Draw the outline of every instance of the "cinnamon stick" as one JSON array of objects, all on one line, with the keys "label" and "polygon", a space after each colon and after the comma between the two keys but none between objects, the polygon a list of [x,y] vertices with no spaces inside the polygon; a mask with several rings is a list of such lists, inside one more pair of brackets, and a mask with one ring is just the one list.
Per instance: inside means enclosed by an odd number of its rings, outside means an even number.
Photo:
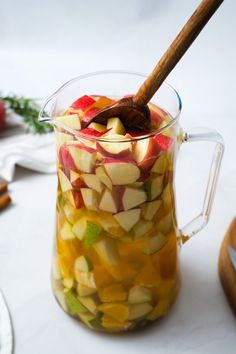
[{"label": "cinnamon stick", "polygon": [[0,183],[0,194],[6,192],[8,188],[8,184],[6,183]]},{"label": "cinnamon stick", "polygon": [[11,202],[11,199],[8,193],[3,193],[5,194],[0,195],[0,210],[2,210],[8,206]]}]

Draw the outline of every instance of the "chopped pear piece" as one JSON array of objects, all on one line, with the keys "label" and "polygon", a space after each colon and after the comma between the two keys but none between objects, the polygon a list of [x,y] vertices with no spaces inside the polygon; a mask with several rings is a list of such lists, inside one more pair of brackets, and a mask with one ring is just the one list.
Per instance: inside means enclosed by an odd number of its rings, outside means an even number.
[{"label": "chopped pear piece", "polygon": [[139,209],[131,209],[133,210],[124,211],[114,215],[114,217],[120,225],[125,231],[130,231],[133,226],[137,223],[140,218],[141,210]]},{"label": "chopped pear piece", "polygon": [[152,294],[151,290],[147,288],[142,286],[137,285],[135,286],[134,286],[129,290],[128,301],[130,304],[143,303],[151,301],[152,297]]},{"label": "chopped pear piece", "polygon": [[80,189],[82,196],[83,200],[85,205],[88,210],[92,210],[97,211],[98,209],[99,193],[94,190],[90,188],[82,188]]},{"label": "chopped pear piece", "polygon": [[79,283],[77,287],[77,292],[80,297],[92,295],[92,294],[96,293],[97,289],[93,288],[91,288],[80,283]]},{"label": "chopped pear piece", "polygon": [[75,269],[78,269],[79,271],[88,272],[92,270],[92,264],[89,258],[87,257],[89,256],[82,256],[84,255],[80,256],[75,260]]},{"label": "chopped pear piece", "polygon": [[129,306],[129,313],[128,320],[134,320],[139,319],[146,316],[149,312],[150,313],[153,308],[149,303],[143,303],[139,304],[134,304]]},{"label": "chopped pear piece", "polygon": [[107,122],[107,129],[112,129],[108,132],[110,133],[115,134],[125,135],[126,131],[124,126],[119,118],[113,117],[115,118],[109,118]]},{"label": "chopped pear piece", "polygon": [[111,180],[108,176],[105,171],[104,166],[100,166],[96,168],[96,174],[97,176],[100,180],[108,189],[112,190],[112,184]]},{"label": "chopped pear piece", "polygon": [[167,238],[161,233],[160,232],[157,236],[146,238],[145,241],[143,249],[143,253],[147,255],[151,255],[159,251],[167,242]]},{"label": "chopped pear piece", "polygon": [[143,237],[151,231],[154,225],[155,224],[151,221],[140,220],[137,224],[133,227],[132,232],[135,240],[137,240]]},{"label": "chopped pear piece", "polygon": [[102,184],[100,180],[97,175],[93,174],[82,174],[81,177],[87,186],[92,189],[98,192],[99,193],[101,193],[103,188],[102,189]]},{"label": "chopped pear piece", "polygon": [[75,234],[72,232],[72,228],[70,224],[66,221],[65,221],[63,225],[63,226],[60,231],[60,235],[61,239],[66,240],[74,239],[75,238]]},{"label": "chopped pear piece", "polygon": [[156,201],[149,202],[144,204],[142,208],[142,213],[145,220],[150,221],[152,220],[160,207],[162,203],[162,201],[160,200],[154,200]]},{"label": "chopped pear piece", "polygon": [[96,285],[93,272],[84,272],[78,271],[76,268],[75,273],[75,278],[77,282],[81,284],[91,288],[96,289]]},{"label": "chopped pear piece", "polygon": [[92,297],[86,296],[88,297],[83,297],[79,298],[79,300],[91,313],[96,315],[98,311],[97,309],[97,305],[98,306],[96,302],[93,298],[94,297]]},{"label": "chopped pear piece", "polygon": [[98,310],[109,316],[117,321],[121,323],[125,322],[128,319],[129,315],[129,309],[127,305],[126,304],[118,303],[107,303],[98,306]]}]

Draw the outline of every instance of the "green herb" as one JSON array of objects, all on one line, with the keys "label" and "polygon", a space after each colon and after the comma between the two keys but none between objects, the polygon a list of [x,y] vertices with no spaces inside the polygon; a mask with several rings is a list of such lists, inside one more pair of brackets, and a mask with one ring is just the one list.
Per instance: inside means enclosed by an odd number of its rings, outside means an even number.
[{"label": "green herb", "polygon": [[[38,115],[40,110],[40,106],[38,104],[34,99],[30,98],[22,97],[24,96],[8,95],[10,96],[1,97],[1,98],[8,106],[11,109],[17,114],[23,118],[23,120],[33,132],[40,134],[51,132],[53,129],[52,125],[48,123],[42,123],[38,121]],[[47,116],[46,112],[45,111],[45,116]]]}]

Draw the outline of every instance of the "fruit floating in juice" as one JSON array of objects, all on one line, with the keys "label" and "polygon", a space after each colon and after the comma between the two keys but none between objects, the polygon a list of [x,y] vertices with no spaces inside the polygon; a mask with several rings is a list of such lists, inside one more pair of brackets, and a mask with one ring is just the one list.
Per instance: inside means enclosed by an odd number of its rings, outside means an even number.
[{"label": "fruit floating in juice", "polygon": [[92,122],[88,124],[96,113],[113,102],[111,98],[98,96],[83,96],[75,101],[61,117],[56,117],[57,123],[58,187],[57,210],[57,229],[53,268],[53,289],[58,302],[65,312],[78,319],[92,329],[114,332],[130,330],[151,322],[166,314],[176,298],[179,288],[178,241],[173,193],[173,170],[175,166],[174,152],[178,146],[176,126],[172,127],[170,114],[150,103],[151,119],[151,132],[129,131],[118,117],[109,118],[106,125]]}]

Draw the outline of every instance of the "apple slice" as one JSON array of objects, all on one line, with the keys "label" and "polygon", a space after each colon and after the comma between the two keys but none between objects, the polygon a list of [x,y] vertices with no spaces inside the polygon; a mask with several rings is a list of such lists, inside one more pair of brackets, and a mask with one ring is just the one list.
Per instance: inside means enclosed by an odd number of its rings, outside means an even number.
[{"label": "apple slice", "polygon": [[131,209],[133,210],[124,211],[114,215],[114,217],[120,225],[125,231],[130,231],[131,228],[137,223],[140,218],[141,210],[139,209]]},{"label": "apple slice", "polygon": [[80,283],[79,283],[77,287],[77,292],[80,297],[92,295],[92,294],[96,293],[97,289],[93,288],[91,288]]},{"label": "apple slice", "polygon": [[74,171],[77,171],[77,169],[73,159],[71,155],[68,150],[66,145],[62,145],[59,149],[58,154],[58,158],[59,162],[63,167],[63,168]]},{"label": "apple slice", "polygon": [[96,329],[97,330],[101,329],[101,326],[100,319],[98,318],[94,315],[90,313],[82,313],[78,315],[80,316],[79,317],[82,322],[86,324],[86,326],[92,329]]},{"label": "apple slice", "polygon": [[83,297],[79,298],[79,300],[82,304],[82,305],[86,307],[89,312],[95,315],[96,315],[98,311],[97,308],[98,304],[97,303],[94,299],[93,297],[89,296],[85,297]]},{"label": "apple slice", "polygon": [[138,140],[135,145],[134,152],[134,156],[135,160],[140,168],[146,170],[150,169],[153,165],[157,158],[160,151],[160,149],[154,138],[145,138],[147,139]]},{"label": "apple slice", "polygon": [[104,192],[102,195],[99,206],[99,209],[102,210],[113,213],[116,213],[117,211],[117,207],[115,197],[113,192],[107,189],[106,188]]},{"label": "apple slice", "polygon": [[119,118],[115,117],[113,118],[109,118],[107,122],[107,129],[111,129],[109,133],[114,134],[126,135],[126,131],[124,126]]},{"label": "apple slice", "polygon": [[104,164],[105,169],[113,184],[114,185],[121,185],[130,184],[136,182],[137,180],[140,176],[140,171],[138,167],[133,163],[127,160],[109,159],[105,159]]},{"label": "apple slice", "polygon": [[96,285],[94,277],[94,273],[92,272],[83,272],[76,269],[75,272],[75,278],[77,282],[85,286],[95,289],[97,288]]},{"label": "apple slice", "polygon": [[72,186],[69,180],[65,174],[61,169],[58,169],[58,176],[62,192],[65,192],[72,189]]},{"label": "apple slice", "polygon": [[61,279],[62,276],[61,275],[59,264],[58,257],[59,259],[59,256],[55,256],[53,257],[52,268],[52,274],[53,278],[57,280]]},{"label": "apple slice", "polygon": [[85,205],[88,210],[92,210],[97,211],[98,209],[99,196],[98,192],[95,191],[90,188],[82,188],[80,189],[83,199]]},{"label": "apple slice", "polygon": [[71,225],[66,221],[65,221],[60,231],[60,235],[61,239],[66,240],[74,239],[75,237],[74,233],[73,233]]},{"label": "apple slice", "polygon": [[75,269],[79,270],[80,271],[87,272],[91,271],[93,267],[92,268],[92,264],[90,260],[87,256],[82,255],[77,258],[76,257],[75,264]]},{"label": "apple slice", "polygon": [[152,300],[152,291],[149,289],[145,287],[138,285],[136,285],[131,288],[130,288],[128,296],[128,301],[130,304],[143,303],[148,302]]},{"label": "apple slice", "polygon": [[63,210],[66,218],[69,223],[74,224],[77,220],[83,216],[84,210],[85,209],[79,208],[81,209],[77,209],[70,203],[65,203],[63,207]]},{"label": "apple slice", "polygon": [[148,200],[151,201],[158,197],[162,192],[163,186],[163,174],[162,176],[158,176],[151,178],[148,179],[145,183],[145,189],[147,193]]},{"label": "apple slice", "polygon": [[86,186],[84,182],[81,178],[81,177],[77,172],[71,171],[70,172],[70,179],[71,183],[74,188],[81,188]]},{"label": "apple slice", "polygon": [[92,173],[95,164],[96,158],[96,150],[90,147],[84,145],[78,144],[70,144],[72,145],[68,145],[68,149],[71,155],[78,170],[88,173]]},{"label": "apple slice", "polygon": [[127,187],[123,189],[125,190],[124,191],[122,197],[122,205],[124,210],[128,210],[133,208],[143,203],[147,200],[147,197],[145,191],[138,189]]},{"label": "apple slice", "polygon": [[78,315],[76,314],[87,312],[87,308],[84,306],[82,304],[77,297],[73,292],[72,290],[68,290],[65,294],[65,301],[70,313],[73,315]]},{"label": "apple slice", "polygon": [[57,121],[68,127],[72,129],[79,130],[81,129],[81,124],[80,119],[78,114],[73,114],[71,115],[66,115],[58,117],[56,117],[56,121]]},{"label": "apple slice", "polygon": [[123,135],[113,134],[109,136],[109,139],[113,141],[100,142],[96,142],[96,149],[104,156],[114,158],[118,158],[127,157],[131,155],[132,149],[132,143],[128,141],[120,141],[124,139]]},{"label": "apple slice", "polygon": [[173,142],[173,138],[170,137],[162,134],[155,136],[155,139],[159,146],[163,151],[167,151],[169,149]]},{"label": "apple slice", "polygon": [[136,320],[142,318],[146,316],[151,312],[153,308],[150,304],[146,302],[147,303],[136,304],[130,305],[129,308],[129,313],[128,320]]},{"label": "apple slice", "polygon": [[56,290],[58,291],[55,291],[55,296],[59,304],[65,312],[68,312],[68,309],[67,304],[65,299],[65,295],[64,291],[60,290]]},{"label": "apple slice", "polygon": [[74,279],[72,278],[64,278],[62,282],[63,286],[67,289],[72,289],[74,284]]},{"label": "apple slice", "polygon": [[119,256],[117,248],[116,243],[113,239],[109,238],[107,238],[96,242],[93,246],[93,247],[104,264],[111,266],[117,265],[119,261]]},{"label": "apple slice", "polygon": [[172,212],[169,212],[168,214],[163,217],[157,225],[157,230],[162,232],[162,233],[166,235],[167,234],[172,230],[174,226],[173,222],[174,222],[172,214]]},{"label": "apple slice", "polygon": [[151,202],[145,203],[142,207],[142,214],[145,220],[151,221],[154,217],[160,207],[162,203],[162,201],[160,200],[156,200]]},{"label": "apple slice", "polygon": [[158,235],[151,237],[145,239],[145,241],[143,249],[143,253],[147,255],[151,255],[157,252],[163,247],[164,247],[167,242],[167,238],[161,233],[158,234]]},{"label": "apple slice", "polygon": [[162,194],[161,198],[166,209],[171,210],[173,203],[174,198],[173,197],[173,191],[170,183],[168,183],[165,188]]},{"label": "apple slice", "polygon": [[95,130],[98,132],[102,133],[103,132],[107,130],[107,127],[105,125],[94,122],[93,122],[89,124],[88,128]]},{"label": "apple slice", "polygon": [[96,168],[96,174],[97,176],[100,180],[108,189],[112,190],[112,183],[110,179],[106,173],[104,167],[102,166],[100,166]]},{"label": "apple slice", "polygon": [[72,134],[65,133],[59,132],[61,131],[56,131],[56,138],[57,152],[61,146],[69,142],[74,141],[74,138]]},{"label": "apple slice", "polygon": [[167,158],[166,154],[162,152],[157,159],[152,168],[151,171],[152,172],[160,174],[163,174],[165,171],[167,164]]},{"label": "apple slice", "polygon": [[132,231],[132,233],[135,241],[143,237],[149,233],[153,228],[154,224],[153,222],[149,221],[140,220],[134,227]]},{"label": "apple slice", "polygon": [[83,217],[80,219],[73,225],[72,230],[75,235],[82,241],[83,239],[84,246],[87,248],[91,247],[94,242],[96,241],[102,230],[101,226],[89,220],[85,217]]},{"label": "apple slice", "polygon": [[72,103],[70,107],[76,110],[86,111],[84,110],[86,110],[96,102],[92,97],[85,95],[81,97],[74,102]]},{"label": "apple slice", "polygon": [[81,177],[82,179],[88,187],[98,192],[99,193],[101,193],[103,189],[102,183],[101,182],[97,175],[93,174],[82,174]]}]

